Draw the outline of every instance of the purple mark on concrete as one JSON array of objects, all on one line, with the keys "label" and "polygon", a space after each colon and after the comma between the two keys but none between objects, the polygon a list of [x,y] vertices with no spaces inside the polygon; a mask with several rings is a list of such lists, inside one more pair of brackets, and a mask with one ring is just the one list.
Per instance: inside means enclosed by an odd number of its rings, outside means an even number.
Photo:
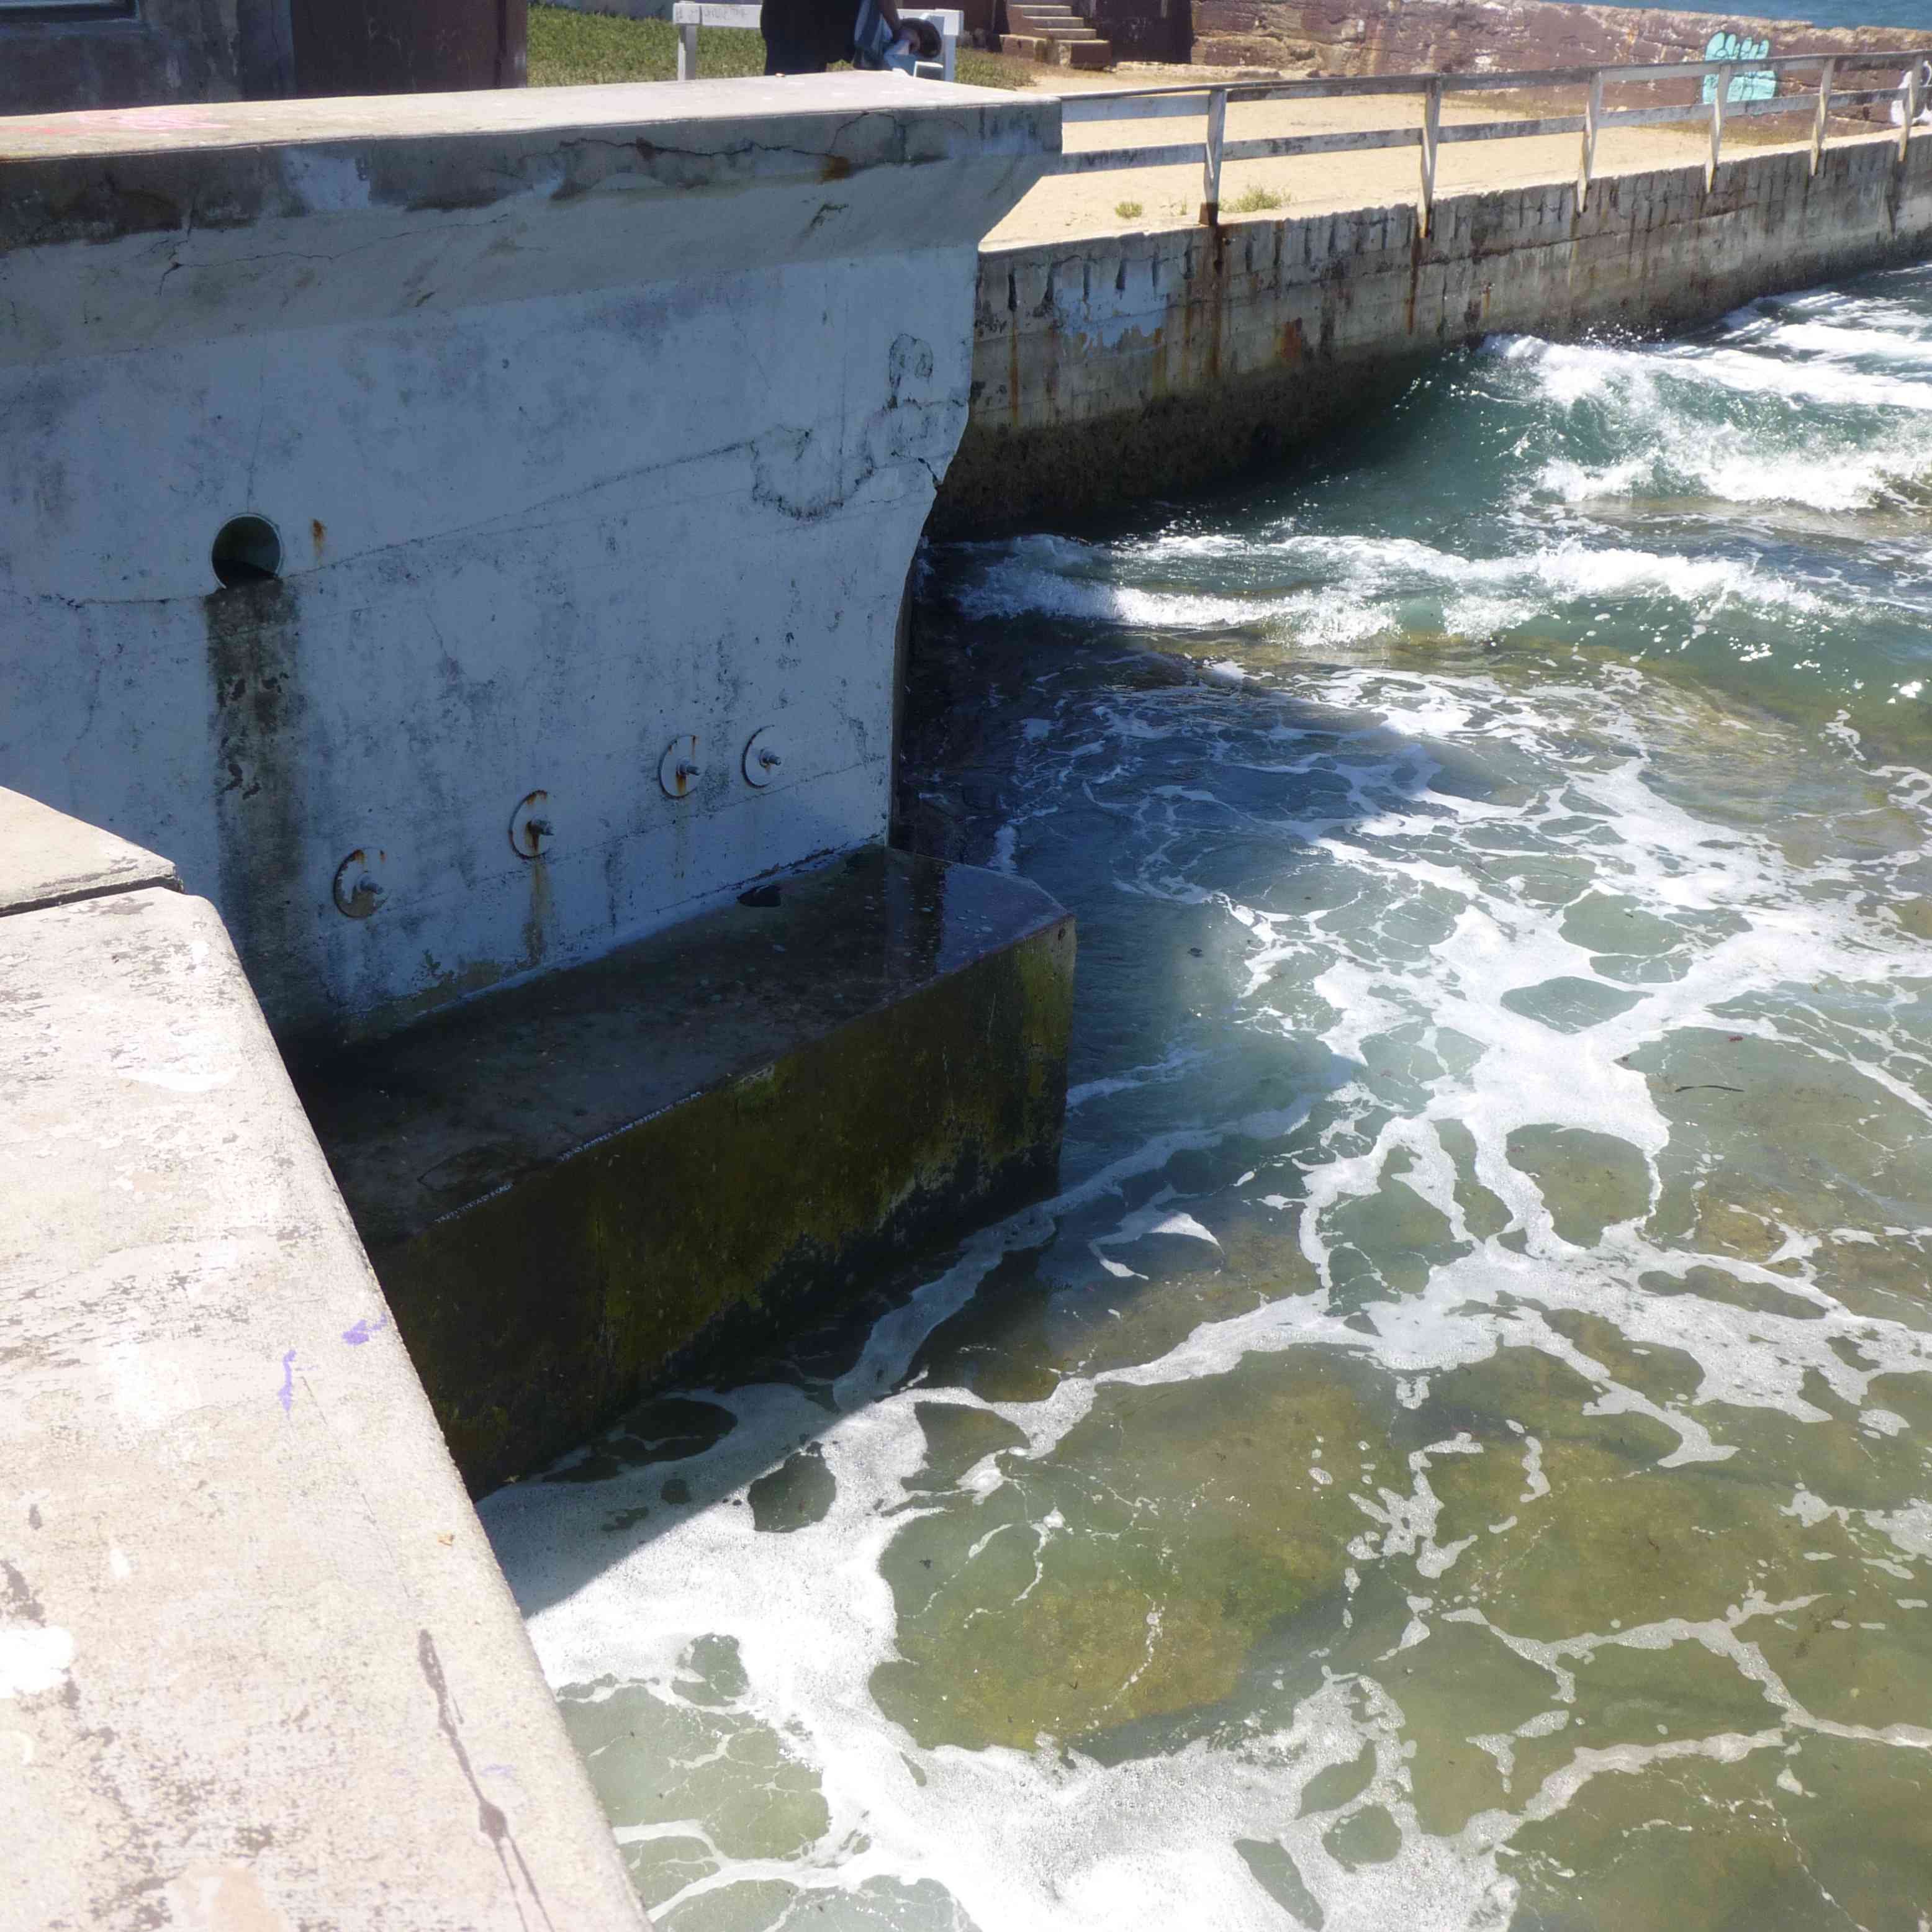
[{"label": "purple mark on concrete", "polygon": [[293,1396],[292,1368],[297,1351],[292,1348],[285,1352],[282,1359],[283,1381],[277,1397],[286,1414],[291,1411]]},{"label": "purple mark on concrete", "polygon": [[349,1330],[343,1332],[341,1340],[350,1346],[359,1347],[389,1326],[391,1318],[386,1315],[372,1324],[366,1318],[359,1318]]}]

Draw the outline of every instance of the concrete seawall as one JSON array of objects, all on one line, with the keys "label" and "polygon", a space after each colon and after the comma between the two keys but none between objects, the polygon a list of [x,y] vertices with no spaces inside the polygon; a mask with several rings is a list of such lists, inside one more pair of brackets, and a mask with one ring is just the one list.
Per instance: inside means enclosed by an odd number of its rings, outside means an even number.
[{"label": "concrete seawall", "polygon": [[1580,209],[1575,184],[1444,198],[1424,238],[1414,205],[986,251],[979,267],[971,421],[934,508],[934,533],[967,536],[1073,518],[1223,478],[1353,412],[1427,358],[1498,331],[1564,338],[1607,327],[1643,332],[1708,320],[1755,296],[1922,257],[1932,248],[1932,136],[1918,136],[1901,164],[1896,139],[1863,139],[1829,148],[1815,178],[1804,152],[1763,152],[1722,165],[1708,190],[1702,167],[1676,167],[1599,179]]},{"label": "concrete seawall", "polygon": [[886,836],[897,628],[904,578],[935,488],[967,418],[974,263],[979,239],[1038,176],[1057,138],[1057,104],[873,74],[810,78],[154,109],[0,122],[0,427],[14,458],[0,478],[0,775],[22,790],[169,855],[221,911],[268,1018],[284,1043],[378,1033],[490,987],[584,960],[724,902],[756,875]]}]

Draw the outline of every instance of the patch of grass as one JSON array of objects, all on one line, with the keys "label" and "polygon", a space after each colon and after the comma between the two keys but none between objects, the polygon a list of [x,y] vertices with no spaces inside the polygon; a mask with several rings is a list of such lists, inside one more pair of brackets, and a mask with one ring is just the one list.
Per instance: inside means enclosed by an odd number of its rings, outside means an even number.
[{"label": "patch of grass", "polygon": [[1124,200],[1116,204],[1114,212],[1118,217],[1124,220],[1136,218],[1144,215],[1144,205],[1139,201]]},{"label": "patch of grass", "polygon": [[1038,64],[962,46],[956,50],[956,78],[957,83],[1014,92],[1034,87],[1038,72]]},{"label": "patch of grass", "polygon": [[[614,16],[584,14],[538,0],[530,8],[528,76],[532,86],[665,82],[676,77],[677,35],[668,20],[634,20]],[[764,38],[754,31],[706,28],[699,35],[699,73],[704,79],[762,74],[764,62]],[[957,56],[956,76],[962,84],[1012,90],[1032,86],[1029,64],[961,47]]]},{"label": "patch of grass", "polygon": [[1237,198],[1226,205],[1228,212],[1236,214],[1249,214],[1278,210],[1284,206],[1286,197],[1281,194],[1257,184],[1249,188]]},{"label": "patch of grass", "polygon": [[[676,31],[668,20],[634,20],[619,16],[584,14],[559,6],[536,4],[530,8],[528,78],[532,86],[670,81],[676,76]],[[762,36],[746,30],[706,28],[699,35],[700,74],[707,78],[761,74],[765,57]]]}]

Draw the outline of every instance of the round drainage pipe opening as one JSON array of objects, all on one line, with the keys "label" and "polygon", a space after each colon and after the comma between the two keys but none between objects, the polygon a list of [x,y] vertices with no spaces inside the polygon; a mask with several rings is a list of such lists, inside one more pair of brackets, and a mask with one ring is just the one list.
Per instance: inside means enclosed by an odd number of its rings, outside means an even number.
[{"label": "round drainage pipe opening", "polygon": [[224,587],[231,588],[270,580],[280,576],[283,554],[280,538],[273,525],[260,516],[248,514],[234,518],[223,525],[214,541],[211,560],[214,574]]}]

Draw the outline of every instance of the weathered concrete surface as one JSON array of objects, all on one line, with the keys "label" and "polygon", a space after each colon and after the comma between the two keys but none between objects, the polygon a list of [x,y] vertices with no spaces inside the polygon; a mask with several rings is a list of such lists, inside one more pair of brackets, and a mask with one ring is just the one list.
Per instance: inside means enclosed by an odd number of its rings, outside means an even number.
[{"label": "weathered concrete surface", "polygon": [[512,1932],[642,1925],[623,1868],[336,1190],[213,908],[174,891],[144,888],[0,920],[0,1924],[31,1932],[292,1932],[306,1928]]},{"label": "weathered concrete surface", "polygon": [[[1898,28],[1823,28],[1800,22],[1736,14],[1570,4],[1564,0],[1194,0],[1194,60],[1213,65],[1309,66],[1334,74],[1538,70],[1561,68],[1702,61],[1716,35],[1778,56],[1812,52],[1880,51],[1911,46],[1926,36]],[[1894,84],[1897,74],[1874,73],[1867,86]]]},{"label": "weathered concrete surface", "polygon": [[0,13],[0,116],[278,95],[287,91],[293,68],[288,0],[104,0],[95,8]]},{"label": "weathered concrete surface", "polygon": [[0,917],[152,886],[181,890],[178,876],[172,862],[94,826],[52,810],[24,794],[0,787]]},{"label": "weathered concrete surface", "polygon": [[1072,919],[1037,887],[1003,876],[872,848],[584,967],[481,1001],[356,1053],[304,1083],[304,1097],[458,1460],[474,1489],[486,1489],[572,1445],[679,1361],[767,1343],[893,1256],[1051,1186],[1064,1115],[1075,944]]},{"label": "weathered concrete surface", "polygon": [[[586,958],[721,902],[763,872],[884,836],[891,758],[893,638],[907,566],[967,415],[976,242],[1035,179],[1058,140],[1058,104],[874,74],[784,80],[239,104],[0,122],[0,778],[174,856],[190,889],[216,899],[272,1023],[286,1041],[379,1031],[488,986]],[[249,514],[278,533],[280,574],[221,588],[210,559],[218,530]],[[680,798],[659,787],[664,752],[695,736],[697,773]],[[742,754],[764,730],[782,760],[752,786]],[[550,827],[530,859],[520,828],[532,817]]]},{"label": "weathered concrete surface", "polygon": [[1828,148],[1815,178],[1804,152],[1760,153],[1723,165],[1708,191],[1702,167],[1672,168],[1600,179],[1580,210],[1574,184],[1442,199],[1425,239],[1413,206],[986,252],[978,292],[972,421],[934,512],[934,532],[959,536],[1063,520],[1231,476],[1274,457],[1286,443],[1369,407],[1425,358],[1492,332],[1520,331],[1558,338],[1609,326],[1647,332],[1701,322],[1759,296],[1924,256],[1932,248],[1932,135],[1918,135],[1901,164],[1896,139],[1864,137]]}]

